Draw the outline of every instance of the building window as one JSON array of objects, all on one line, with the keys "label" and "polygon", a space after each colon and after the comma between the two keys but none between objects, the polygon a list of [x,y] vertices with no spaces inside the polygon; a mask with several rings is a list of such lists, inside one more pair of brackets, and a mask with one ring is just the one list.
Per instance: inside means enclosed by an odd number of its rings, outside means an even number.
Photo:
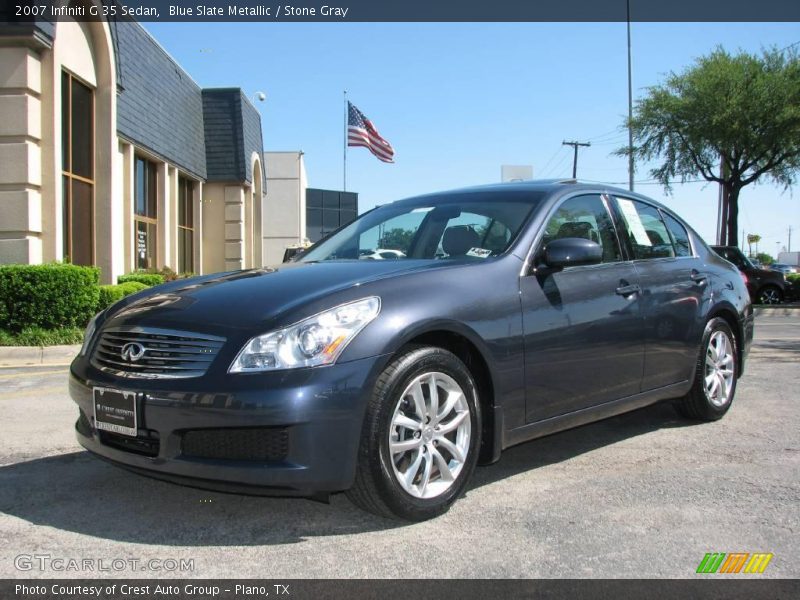
[{"label": "building window", "polygon": [[358,197],[356,193],[325,190],[309,188],[306,191],[306,236],[311,242],[316,242],[337,229],[351,222],[357,217],[358,209]]},{"label": "building window", "polygon": [[194,223],[193,200],[194,185],[192,181],[180,175],[178,186],[178,269],[180,273],[194,273]]},{"label": "building window", "polygon": [[62,74],[62,138],[63,246],[64,259],[79,265],[90,265],[94,264],[94,107],[94,91],[78,80],[65,70]]},{"label": "building window", "polygon": [[138,156],[135,159],[135,207],[134,212],[136,265],[138,269],[150,269],[156,267],[157,247],[157,176],[156,165],[152,162]]}]

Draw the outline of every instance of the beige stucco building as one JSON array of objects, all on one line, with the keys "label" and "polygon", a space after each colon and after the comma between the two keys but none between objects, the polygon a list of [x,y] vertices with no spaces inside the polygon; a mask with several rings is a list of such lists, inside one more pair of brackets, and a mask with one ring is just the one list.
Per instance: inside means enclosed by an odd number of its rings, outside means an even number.
[{"label": "beige stucco building", "polygon": [[265,190],[260,113],[239,88],[201,89],[137,22],[0,23],[0,263],[37,263],[63,260],[100,266],[105,284],[132,270],[169,268],[181,272],[207,273],[262,265],[263,261],[262,207]]}]

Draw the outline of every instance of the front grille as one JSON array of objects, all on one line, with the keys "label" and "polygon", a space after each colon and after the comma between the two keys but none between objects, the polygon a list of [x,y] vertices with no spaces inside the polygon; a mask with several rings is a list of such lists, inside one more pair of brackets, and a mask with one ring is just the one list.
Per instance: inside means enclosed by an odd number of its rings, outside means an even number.
[{"label": "front grille", "polygon": [[236,428],[189,430],[183,434],[182,443],[182,453],[185,457],[227,460],[240,460],[270,462],[282,461],[287,457],[289,450],[289,437],[287,427],[265,427],[263,428]]},{"label": "front grille", "polygon": [[110,432],[102,431],[98,432],[101,443],[124,451],[151,457],[157,456],[159,452],[160,440],[158,432],[150,430],[139,430],[137,437],[130,437]]},{"label": "front grille", "polygon": [[[101,332],[92,357],[92,365],[105,372],[124,377],[157,378],[181,378],[198,377],[204,374],[224,343],[224,338],[179,331],[150,328],[108,328]],[[135,350],[124,355],[123,351],[125,347]]]}]

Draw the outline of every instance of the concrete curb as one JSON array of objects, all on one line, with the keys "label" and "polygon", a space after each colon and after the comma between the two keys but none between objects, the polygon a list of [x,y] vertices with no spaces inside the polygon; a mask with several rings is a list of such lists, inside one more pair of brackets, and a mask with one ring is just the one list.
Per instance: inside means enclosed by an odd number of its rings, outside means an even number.
[{"label": "concrete curb", "polygon": [[60,365],[68,366],[80,350],[80,345],[62,345],[45,347],[37,346],[33,347],[25,346],[0,346],[0,368],[7,367],[40,366],[45,365],[53,366]]}]

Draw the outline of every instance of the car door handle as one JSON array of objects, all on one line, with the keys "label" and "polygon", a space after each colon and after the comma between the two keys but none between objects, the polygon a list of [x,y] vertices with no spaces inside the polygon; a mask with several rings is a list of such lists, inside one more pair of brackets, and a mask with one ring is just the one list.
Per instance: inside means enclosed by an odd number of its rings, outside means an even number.
[{"label": "car door handle", "polygon": [[615,289],[617,295],[625,296],[626,297],[631,295],[640,293],[641,289],[640,285],[636,284],[628,284],[627,282],[621,281],[621,285]]},{"label": "car door handle", "polygon": [[694,283],[700,284],[706,282],[708,278],[708,276],[700,272],[695,269],[691,269],[690,278]]}]

